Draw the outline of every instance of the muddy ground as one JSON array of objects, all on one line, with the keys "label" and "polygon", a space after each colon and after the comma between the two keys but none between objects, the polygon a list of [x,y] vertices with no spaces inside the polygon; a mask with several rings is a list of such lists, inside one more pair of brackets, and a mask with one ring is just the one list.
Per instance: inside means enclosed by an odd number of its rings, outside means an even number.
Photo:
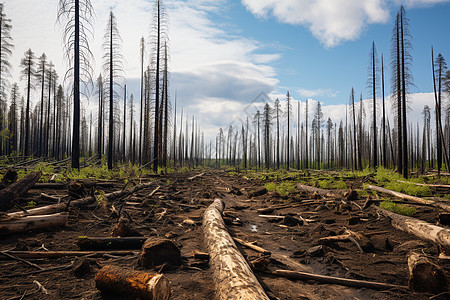
[{"label": "muddy ground", "polygon": [[[77,241],[79,236],[108,237],[121,216],[140,234],[147,237],[165,237],[171,239],[181,250],[183,263],[180,267],[160,266],[154,268],[166,276],[171,283],[173,299],[214,299],[214,285],[207,261],[193,258],[193,250],[205,251],[202,239],[202,217],[205,210],[216,197],[223,199],[226,205],[224,217],[231,235],[256,244],[271,252],[269,271],[280,269],[312,272],[317,274],[388,283],[404,286],[408,286],[407,253],[412,249],[419,249],[449,273],[450,267],[448,260],[437,258],[440,252],[437,246],[419,240],[415,237],[394,229],[387,218],[380,215],[371,207],[362,209],[368,197],[360,197],[353,201],[343,202],[339,199],[316,199],[312,196],[298,192],[282,197],[273,192],[248,199],[248,193],[264,186],[265,180],[253,180],[219,170],[207,170],[203,176],[191,180],[187,178],[204,171],[195,171],[152,178],[145,178],[141,181],[154,183],[129,196],[106,203],[95,203],[85,208],[71,208],[68,226],[24,233],[0,236],[0,250],[78,250]],[[94,276],[103,265],[115,265],[141,270],[145,270],[138,264],[139,250],[134,255],[89,258],[92,271],[77,277],[73,274],[71,265],[77,257],[66,257],[55,259],[27,259],[43,269],[62,267],[51,271],[36,273],[37,269],[22,262],[8,259],[0,254],[0,299],[109,299],[95,288]],[[366,288],[356,288],[276,277],[268,272],[254,272],[271,299],[430,299],[431,294],[413,293],[408,290],[396,289],[379,291]],[[316,248],[318,238],[342,234],[346,229],[365,235],[362,253],[353,242],[339,242]],[[43,192],[52,195],[67,196],[67,190],[33,189],[19,202],[24,205],[32,200],[39,206],[51,204],[48,200],[43,201],[39,195]],[[434,224],[438,222],[438,213],[428,206],[415,206],[417,210],[416,217]],[[273,211],[265,214],[293,217],[294,222],[283,220],[274,221],[259,216],[258,209],[279,206]],[[237,245],[249,262],[261,256],[258,252]],[[117,181],[111,187],[102,188],[106,193],[124,188],[123,181]],[[348,186],[361,187],[363,182],[357,178],[346,182]],[[44,294],[33,281],[38,281],[50,294]],[[149,196],[159,186],[159,190]]]}]

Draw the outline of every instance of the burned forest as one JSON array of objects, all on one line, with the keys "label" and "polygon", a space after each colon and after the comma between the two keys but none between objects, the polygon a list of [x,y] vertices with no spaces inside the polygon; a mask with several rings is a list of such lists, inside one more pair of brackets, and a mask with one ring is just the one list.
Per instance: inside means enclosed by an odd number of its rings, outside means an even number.
[{"label": "burned forest", "polygon": [[[264,7],[255,13],[249,8],[252,1],[230,1],[222,12],[221,4],[198,1],[151,0],[107,1],[108,7],[93,0],[52,0],[52,24],[61,44],[48,44],[45,52],[24,44],[21,28],[24,17],[15,22],[14,1],[5,0],[0,10],[0,299],[424,299],[450,299],[450,76],[441,42],[428,45],[426,57],[413,38],[417,30],[408,5],[395,8],[394,15],[383,21],[390,29],[364,45],[364,65],[347,63],[364,71],[364,84],[345,79],[345,95],[329,90],[340,103],[320,99],[324,89],[316,89],[306,96],[291,84],[245,78],[248,74],[271,73],[266,64],[276,60],[272,56],[241,54],[248,62],[230,63],[225,56],[192,72],[183,58],[198,63],[198,57],[207,60],[227,44],[217,36],[230,38],[232,47],[251,49],[257,35],[240,40],[235,37],[241,29],[226,18],[239,5],[259,16],[258,25],[266,29]],[[209,43],[189,41],[189,33],[206,28],[203,34],[220,45],[207,50]],[[293,78],[301,72],[294,63],[286,68],[276,65]],[[428,86],[419,89],[414,77],[422,78],[427,73]],[[123,8],[125,4],[140,9],[141,15],[133,15]],[[264,86],[253,101],[247,95],[258,89],[247,85]],[[200,22],[184,26],[180,16]],[[147,23],[131,28],[130,24],[143,18]],[[427,97],[419,112],[414,102]],[[297,30],[308,22],[288,24]],[[207,22],[200,18],[208,14],[215,16]],[[239,72],[237,67],[249,67],[254,69]],[[228,99],[236,95],[242,96],[234,102]]]}]

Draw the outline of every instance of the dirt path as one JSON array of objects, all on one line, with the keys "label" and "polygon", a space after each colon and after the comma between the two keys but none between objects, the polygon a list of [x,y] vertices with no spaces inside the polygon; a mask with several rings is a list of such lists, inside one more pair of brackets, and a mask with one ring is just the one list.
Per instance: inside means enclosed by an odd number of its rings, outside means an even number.
[{"label": "dirt path", "polygon": [[[413,248],[422,248],[429,256],[435,256],[439,253],[436,247],[392,228],[388,219],[379,215],[372,209],[360,210],[366,199],[361,198],[352,202],[344,203],[340,200],[313,201],[301,193],[295,193],[283,198],[272,192],[249,199],[247,193],[262,187],[264,182],[260,180],[250,180],[218,170],[208,170],[205,174],[192,180],[187,179],[199,172],[190,172],[153,178],[151,185],[125,198],[107,203],[95,203],[88,208],[71,210],[68,226],[0,237],[0,250],[79,250],[76,242],[79,236],[107,237],[119,219],[117,212],[140,234],[149,237],[157,236],[172,239],[181,250],[183,261],[182,267],[157,267],[171,282],[174,299],[214,299],[214,288],[208,262],[194,257],[193,250],[203,251],[201,223],[204,210],[217,197],[223,199],[226,205],[224,217],[231,235],[249,242],[256,241],[259,246],[271,252],[269,270],[283,269],[312,272],[317,274],[403,285],[407,285],[407,262],[406,253]],[[25,294],[24,299],[59,299],[64,298],[105,299],[95,287],[94,278],[97,270],[104,265],[110,264],[143,270],[138,264],[139,252],[123,257],[108,256],[99,258],[89,258],[92,270],[80,277],[75,277],[70,268],[76,257],[66,257],[55,259],[28,259],[43,269],[66,266],[65,270],[56,270],[34,274],[29,274],[37,269],[20,262],[0,257],[0,299],[19,299]],[[272,299],[427,299],[431,295],[419,294],[399,290],[383,291],[291,280],[274,276],[264,272],[254,272]],[[365,245],[363,254],[353,242],[342,242],[311,249],[317,245],[318,238],[342,234],[346,229],[365,234],[369,239]],[[270,214],[289,217],[274,222],[260,216],[257,209],[279,206]],[[428,208],[418,207],[418,216],[432,222],[436,222],[437,214]],[[41,190],[31,190],[27,198],[22,201],[26,204],[32,199],[40,206],[46,204],[39,197]],[[260,257],[259,253],[237,245],[249,262]],[[35,279],[48,290],[48,296],[38,291]],[[122,188],[123,184],[118,183],[103,190],[109,192]],[[45,190],[46,193],[64,195],[66,191]],[[440,259],[439,264],[449,270],[450,264]]]}]

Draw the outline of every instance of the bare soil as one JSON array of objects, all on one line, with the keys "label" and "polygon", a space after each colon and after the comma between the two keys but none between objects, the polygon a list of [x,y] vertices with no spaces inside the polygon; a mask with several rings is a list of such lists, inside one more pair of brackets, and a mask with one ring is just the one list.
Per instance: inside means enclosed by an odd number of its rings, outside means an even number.
[{"label": "bare soil", "polygon": [[[283,198],[275,193],[268,193],[248,199],[247,192],[262,188],[265,180],[251,180],[219,170],[207,170],[204,175],[191,180],[187,178],[203,171],[193,171],[180,174],[171,174],[142,180],[153,184],[129,196],[106,203],[95,203],[85,208],[71,208],[68,226],[18,234],[0,236],[0,250],[79,250],[77,243],[78,236],[108,237],[120,217],[127,219],[134,230],[147,237],[165,237],[171,239],[181,250],[183,264],[179,267],[159,266],[149,272],[160,271],[170,280],[173,299],[214,299],[214,288],[211,271],[207,261],[193,258],[193,250],[206,252],[202,241],[202,217],[204,211],[216,197],[223,199],[226,205],[224,217],[231,235],[256,244],[272,253],[268,270],[284,269],[309,272],[325,275],[395,284],[408,286],[407,253],[412,249],[420,249],[448,272],[450,268],[448,260],[437,258],[440,251],[437,246],[420,240],[415,237],[394,229],[387,218],[380,215],[372,208],[362,209],[367,197],[345,202],[340,199],[315,199],[308,195],[297,192]],[[36,273],[37,269],[22,262],[9,259],[0,254],[0,299],[109,299],[95,288],[95,274],[104,265],[115,265],[141,270],[145,270],[138,264],[139,250],[134,255],[120,256],[89,257],[92,270],[78,279],[71,270],[71,264],[78,258],[68,257],[53,259],[27,259],[44,269],[66,267],[58,270]],[[415,294],[408,290],[393,290],[379,291],[366,288],[354,288],[311,281],[291,280],[275,276],[267,272],[254,272],[271,299],[428,299],[432,294]],[[365,235],[369,241],[363,245],[364,253],[360,251],[354,242],[340,242],[323,246],[323,251],[309,253],[309,249],[318,245],[317,238],[342,234],[347,229]],[[38,207],[52,203],[40,198],[41,191],[52,195],[67,196],[67,190],[33,189],[19,202],[24,206],[32,199]],[[301,221],[298,225],[269,220],[259,216],[257,209],[282,205],[286,207],[274,210],[271,215],[290,216]],[[416,205],[417,217],[432,223],[438,223],[438,213],[434,208]],[[237,245],[248,261],[260,257],[259,253]],[[117,180],[111,187],[101,189],[107,192],[123,189],[124,183]],[[362,184],[358,178],[346,182],[348,186],[358,187]],[[50,294],[44,294],[33,281],[38,281]],[[151,196],[148,195],[158,186],[159,190]]]}]

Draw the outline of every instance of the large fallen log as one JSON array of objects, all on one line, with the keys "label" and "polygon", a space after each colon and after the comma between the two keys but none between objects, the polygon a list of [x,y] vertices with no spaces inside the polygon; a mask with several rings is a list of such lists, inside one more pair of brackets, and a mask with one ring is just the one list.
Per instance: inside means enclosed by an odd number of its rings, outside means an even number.
[{"label": "large fallen log", "polygon": [[434,201],[421,198],[394,191],[380,187],[371,185],[367,185],[366,188],[382,193],[397,197],[401,199],[409,200],[417,203],[429,205],[448,211],[450,211],[450,206],[444,203]]},{"label": "large fallen log", "polygon": [[435,264],[431,262],[424,256],[418,253],[411,253],[408,258],[409,280],[409,285],[411,289],[416,292],[429,292],[435,294],[447,291],[449,282],[445,271]]},{"label": "large fallen log", "polygon": [[0,190],[0,211],[7,210],[13,206],[13,201],[17,198],[22,196],[38,181],[41,176],[41,172],[32,172],[27,175],[20,180],[13,183],[4,189]]},{"label": "large fallen log", "polygon": [[310,273],[286,270],[277,270],[271,273],[278,276],[289,278],[291,279],[308,280],[314,280],[320,282],[331,284],[336,284],[355,287],[364,287],[368,288],[381,290],[396,289],[408,289],[408,287],[376,282],[367,281],[335,277]]},{"label": "large fallen log", "polygon": [[145,237],[93,237],[79,236],[77,243],[81,250],[98,250],[121,249],[141,249],[143,244],[148,239]]},{"label": "large fallen log", "polygon": [[55,213],[57,214],[45,215],[33,216],[29,216],[17,219],[13,219],[6,221],[0,222],[0,235],[4,235],[14,233],[30,231],[38,229],[47,228],[52,227],[63,226],[67,223],[68,219],[68,214],[64,213]]},{"label": "large fallen log", "polygon": [[97,257],[101,257],[105,255],[122,256],[131,255],[135,255],[135,252],[131,251],[7,251],[6,253],[10,254],[16,257],[27,259],[55,258],[67,257],[74,256],[84,256]]},{"label": "large fallen log", "polygon": [[116,296],[126,296],[134,298],[154,300],[165,300],[170,298],[171,292],[169,281],[161,274],[153,274],[145,272],[126,269],[114,266],[108,265],[99,270],[95,278],[96,288],[107,294]]},{"label": "large fallen log", "polygon": [[298,184],[297,185],[297,189],[307,192],[309,194],[314,194],[318,195],[323,198],[343,198],[348,200],[352,200],[357,199],[358,195],[358,193],[354,190],[331,190],[318,188],[306,185]]},{"label": "large fallen log", "polygon": [[205,211],[203,219],[203,234],[206,247],[210,255],[210,264],[213,271],[213,279],[216,289],[216,295],[217,299],[269,299],[241,253],[238,250],[227,230],[223,220],[222,215],[224,208],[224,204],[221,199],[216,199]]},{"label": "large fallen log", "polygon": [[442,246],[446,251],[450,251],[450,230],[439,226],[434,225],[422,220],[397,214],[379,207],[377,206],[373,206],[376,210],[385,216],[390,218],[392,226],[397,229],[408,233],[416,236],[421,239],[433,242]]}]

